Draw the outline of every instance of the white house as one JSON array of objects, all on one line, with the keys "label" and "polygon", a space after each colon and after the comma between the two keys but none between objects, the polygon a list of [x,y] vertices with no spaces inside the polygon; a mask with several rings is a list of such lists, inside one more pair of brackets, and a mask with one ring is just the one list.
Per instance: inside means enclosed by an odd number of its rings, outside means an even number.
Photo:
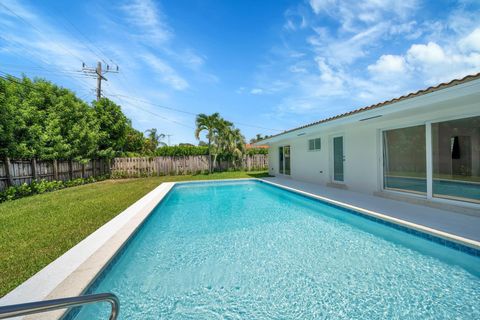
[{"label": "white house", "polygon": [[271,175],[282,176],[328,186],[344,188],[355,191],[409,200],[437,206],[452,205],[457,208],[466,207],[480,213],[480,73],[396,98],[296,128],[268,138],[256,144],[269,146],[269,170]]}]

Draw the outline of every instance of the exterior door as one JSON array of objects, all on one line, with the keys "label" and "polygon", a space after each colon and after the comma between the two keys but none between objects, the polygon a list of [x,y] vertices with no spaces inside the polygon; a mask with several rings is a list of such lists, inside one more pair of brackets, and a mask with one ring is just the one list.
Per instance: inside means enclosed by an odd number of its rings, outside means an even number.
[{"label": "exterior door", "polygon": [[291,174],[291,161],[290,150],[290,146],[285,146],[284,149],[284,174],[289,175]]},{"label": "exterior door", "polygon": [[283,147],[279,147],[279,173],[282,174],[284,173],[284,149]]},{"label": "exterior door", "polygon": [[344,145],[343,136],[333,137],[333,181],[338,182],[344,182],[344,163],[345,159],[344,154]]},{"label": "exterior door", "polygon": [[283,146],[279,147],[279,173],[281,174],[290,175],[291,171],[291,167],[290,146]]}]

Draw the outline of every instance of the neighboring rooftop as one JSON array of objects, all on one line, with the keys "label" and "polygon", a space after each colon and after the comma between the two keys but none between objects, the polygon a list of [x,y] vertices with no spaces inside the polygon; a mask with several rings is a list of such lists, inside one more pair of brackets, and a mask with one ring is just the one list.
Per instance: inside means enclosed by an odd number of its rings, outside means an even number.
[{"label": "neighboring rooftop", "polygon": [[265,145],[255,146],[257,145],[253,144],[248,143],[245,145],[246,149],[258,149],[256,148],[268,149],[269,147]]},{"label": "neighboring rooftop", "polygon": [[[285,134],[291,132],[309,127],[334,120],[370,110],[379,108],[395,103],[420,96],[437,91],[451,87],[469,82],[475,80],[480,79],[480,71],[479,73],[468,75],[460,79],[456,79],[433,86],[395,98],[371,105],[357,109],[341,114],[301,126],[291,129],[284,131],[281,133],[269,136],[269,137],[262,140],[265,140]],[[256,143],[262,142],[261,140]]]}]

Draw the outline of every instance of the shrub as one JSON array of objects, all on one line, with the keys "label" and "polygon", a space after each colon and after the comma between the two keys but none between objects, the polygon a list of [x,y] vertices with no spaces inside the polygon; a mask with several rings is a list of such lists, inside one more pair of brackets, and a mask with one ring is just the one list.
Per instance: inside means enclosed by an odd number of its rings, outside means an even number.
[{"label": "shrub", "polygon": [[27,183],[23,183],[17,188],[16,193],[19,197],[22,197],[30,195],[32,193],[32,189],[30,187]]},{"label": "shrub", "polygon": [[29,185],[25,183],[21,185],[17,186],[11,186],[6,189],[0,193],[0,202],[8,201],[24,197],[35,194],[40,194],[65,188],[66,187],[71,187],[95,182],[104,180],[109,178],[108,174],[103,176],[73,179],[65,182],[61,181],[48,181],[44,179],[38,181],[34,181]]}]

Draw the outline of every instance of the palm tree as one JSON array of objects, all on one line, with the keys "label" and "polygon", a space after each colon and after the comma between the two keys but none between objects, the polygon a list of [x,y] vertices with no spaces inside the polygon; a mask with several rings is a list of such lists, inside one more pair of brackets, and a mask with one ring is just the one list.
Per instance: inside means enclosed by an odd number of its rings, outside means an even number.
[{"label": "palm tree", "polygon": [[208,146],[209,172],[212,172],[212,163],[211,159],[212,151],[212,142],[217,138],[219,130],[220,125],[222,121],[221,117],[220,117],[219,113],[214,113],[211,115],[201,114],[197,115],[196,120],[196,125],[195,136],[198,141],[200,138],[200,133],[203,131],[207,131],[206,136],[208,140]]},{"label": "palm tree", "polygon": [[236,160],[240,159],[245,151],[245,138],[241,133],[239,128],[229,127],[225,135],[224,142],[224,149],[225,153],[229,155],[231,161],[233,162],[234,166],[236,166]]},{"label": "palm tree", "polygon": [[229,136],[233,127],[233,123],[229,122],[222,118],[221,117],[217,123],[217,131],[212,142],[213,158],[213,167],[215,168],[218,155],[222,153],[228,156],[228,146],[227,148]]},{"label": "palm tree", "polygon": [[254,138],[250,139],[250,143],[253,144],[261,140],[265,139],[266,138],[261,135],[263,134],[256,134],[256,136]]},{"label": "palm tree", "polygon": [[153,129],[146,130],[148,143],[150,151],[155,152],[156,149],[160,146],[164,146],[167,145],[163,142],[161,140],[165,138],[165,134],[160,133],[160,134],[157,133],[157,129],[155,128],[151,128]]}]

